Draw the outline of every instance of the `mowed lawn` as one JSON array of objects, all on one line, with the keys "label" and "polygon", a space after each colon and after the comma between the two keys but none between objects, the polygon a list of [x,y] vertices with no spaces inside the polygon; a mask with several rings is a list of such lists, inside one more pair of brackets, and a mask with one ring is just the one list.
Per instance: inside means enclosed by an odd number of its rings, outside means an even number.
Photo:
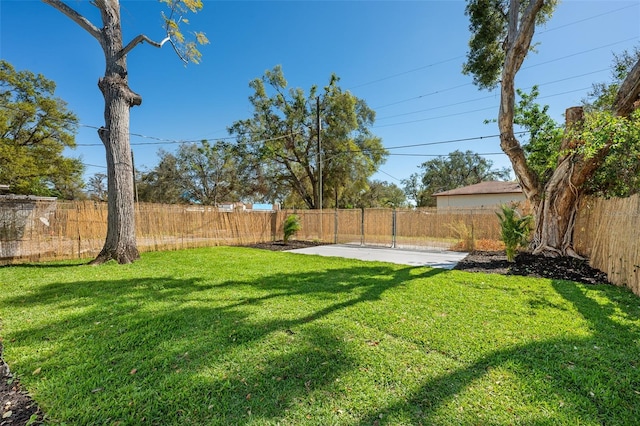
[{"label": "mowed lawn", "polygon": [[640,299],[622,288],[510,276],[490,275],[237,248],[222,247],[146,254],[136,264],[94,267],[66,262],[0,268],[0,317],[5,359],[44,411],[50,424],[151,425],[519,425],[635,425],[640,421]]}]

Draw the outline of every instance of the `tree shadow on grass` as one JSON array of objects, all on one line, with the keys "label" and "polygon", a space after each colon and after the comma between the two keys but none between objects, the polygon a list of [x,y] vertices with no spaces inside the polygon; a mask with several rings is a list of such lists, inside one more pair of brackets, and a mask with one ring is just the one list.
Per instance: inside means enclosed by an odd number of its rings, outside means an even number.
[{"label": "tree shadow on grass", "polygon": [[[409,418],[412,424],[445,424],[451,421],[451,413],[457,413],[457,424],[504,424],[496,418],[507,416],[509,424],[545,425],[550,424],[635,424],[640,416],[640,375],[638,359],[640,336],[638,300],[631,293],[607,286],[587,286],[565,281],[552,281],[554,290],[571,305],[588,325],[590,333],[582,337],[571,337],[542,340],[491,353],[469,362],[462,362],[460,367],[427,381],[408,399],[382,407],[364,417],[360,425],[385,424],[380,413],[384,413],[384,418]],[[494,389],[500,389],[500,381],[490,377],[497,371],[515,375],[523,386],[514,394],[526,400],[506,401],[492,401],[490,395]],[[564,309],[557,304],[534,297],[530,304],[532,309]],[[480,401],[476,407],[464,393],[478,395]],[[527,405],[537,407],[536,414],[518,408]]]},{"label": "tree shadow on grass", "polygon": [[25,295],[0,300],[5,309],[28,309],[34,312],[33,322],[8,331],[4,340],[23,352],[12,367],[23,372],[39,369],[38,376],[24,375],[26,384],[51,412],[52,420],[82,424],[110,422],[164,424],[242,424],[254,419],[271,421],[304,413],[296,422],[335,423],[334,418],[309,419],[314,415],[309,400],[340,392],[335,379],[356,366],[342,338],[342,326],[332,318],[334,314],[361,303],[379,300],[385,292],[418,277],[427,278],[443,271],[421,269],[378,266],[357,266],[319,271],[270,275],[251,279],[212,283],[203,276],[177,279],[169,276],[83,282],[53,282]]}]

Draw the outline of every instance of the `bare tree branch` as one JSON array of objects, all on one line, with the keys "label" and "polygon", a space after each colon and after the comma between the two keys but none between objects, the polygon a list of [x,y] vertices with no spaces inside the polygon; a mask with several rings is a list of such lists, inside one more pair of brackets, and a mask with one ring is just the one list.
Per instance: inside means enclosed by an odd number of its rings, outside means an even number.
[{"label": "bare tree branch", "polygon": [[118,53],[117,58],[118,59],[128,54],[135,47],[139,44],[144,42],[148,43],[154,47],[160,48],[168,41],[170,41],[170,37],[168,36],[163,40],[159,43],[152,40],[145,35],[141,34],[132,40]]},{"label": "bare tree branch", "polygon": [[99,29],[83,16],[76,11],[60,0],[41,0],[46,4],[50,5],[61,12],[79,25],[93,36],[102,46],[103,38],[102,34]]}]

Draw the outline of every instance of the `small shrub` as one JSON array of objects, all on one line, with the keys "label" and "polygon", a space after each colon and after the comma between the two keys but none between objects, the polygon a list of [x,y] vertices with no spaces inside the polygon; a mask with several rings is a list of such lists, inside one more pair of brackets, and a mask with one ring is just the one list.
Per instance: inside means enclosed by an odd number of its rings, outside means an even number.
[{"label": "small shrub", "polygon": [[284,244],[288,243],[290,237],[294,235],[294,234],[301,229],[300,218],[296,215],[291,213],[285,220],[283,225],[284,233]]},{"label": "small shrub", "polygon": [[506,256],[509,262],[514,262],[518,247],[526,246],[530,232],[530,227],[532,216],[522,216],[512,207],[504,205],[501,207],[502,213],[497,212],[501,227],[501,238],[505,245]]}]

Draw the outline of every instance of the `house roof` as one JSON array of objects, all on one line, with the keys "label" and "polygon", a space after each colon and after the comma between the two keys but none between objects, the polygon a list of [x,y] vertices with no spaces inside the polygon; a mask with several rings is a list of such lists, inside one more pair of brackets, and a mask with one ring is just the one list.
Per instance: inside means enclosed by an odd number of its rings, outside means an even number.
[{"label": "house roof", "polygon": [[516,182],[488,181],[476,184],[437,193],[432,195],[437,196],[471,195],[486,194],[496,194],[519,193],[523,193],[520,185]]}]

